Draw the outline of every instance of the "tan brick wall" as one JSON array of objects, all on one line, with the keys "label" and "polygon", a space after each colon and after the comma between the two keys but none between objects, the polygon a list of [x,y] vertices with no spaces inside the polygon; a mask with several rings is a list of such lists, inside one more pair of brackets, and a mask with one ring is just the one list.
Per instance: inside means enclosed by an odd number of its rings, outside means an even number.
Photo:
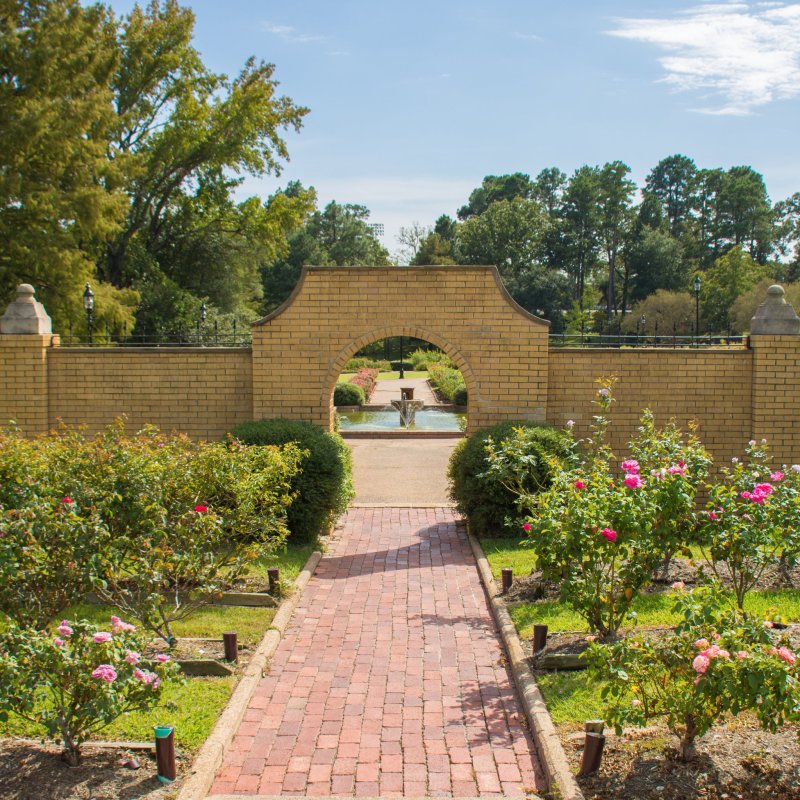
[{"label": "tan brick wall", "polygon": [[751,435],[751,388],[753,377],[753,352],[746,350],[681,349],[587,350],[553,348],[550,352],[549,387],[547,420],[560,427],[569,419],[574,419],[576,435],[586,437],[595,407],[592,403],[596,396],[598,377],[614,375],[619,379],[614,390],[615,402],[612,410],[611,445],[622,453],[627,442],[635,432],[642,408],[651,408],[659,425],[673,418],[685,429],[689,419],[699,422],[698,435],[717,460],[740,455]]},{"label": "tan brick wall", "polygon": [[58,344],[59,337],[52,335],[11,335],[5,334],[0,337],[0,425],[6,425],[13,420],[28,435],[46,432],[48,428],[48,389],[47,358],[52,346]]},{"label": "tan brick wall", "polygon": [[282,416],[309,420],[327,427],[332,423],[332,391],[345,363],[364,345],[389,336],[412,336],[422,338],[444,349],[462,370],[469,394],[468,422],[470,431],[506,419],[544,419],[546,402],[548,325],[522,310],[505,292],[493,267],[392,267],[314,268],[305,269],[299,285],[285,305],[253,327],[253,394],[255,418]]},{"label": "tan brick wall", "polygon": [[800,336],[784,336],[753,335],[751,339],[753,359],[752,404],[753,411],[752,437],[758,439],[767,438],[772,456],[780,463],[800,463]]},{"label": "tan brick wall", "polygon": [[197,348],[129,348],[89,349],[57,348],[49,352],[48,366],[50,395],[48,414],[51,427],[61,420],[69,424],[85,424],[91,432],[99,430],[124,413],[132,430],[151,422],[166,431],[176,430],[201,438],[218,438],[234,424],[252,419],[252,400],[251,353],[247,349]]}]

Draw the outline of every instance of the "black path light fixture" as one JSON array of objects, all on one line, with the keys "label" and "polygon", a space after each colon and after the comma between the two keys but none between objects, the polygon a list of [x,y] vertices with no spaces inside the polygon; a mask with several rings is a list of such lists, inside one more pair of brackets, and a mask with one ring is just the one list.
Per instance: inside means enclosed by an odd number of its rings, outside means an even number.
[{"label": "black path light fixture", "polygon": [[200,315],[198,325],[198,340],[201,340],[204,328],[205,323],[207,318],[207,308],[205,303],[203,302],[200,307]]},{"label": "black path light fixture", "polygon": [[695,333],[695,337],[699,339],[699,303],[701,288],[701,279],[699,275],[696,275],[694,279],[694,289],[696,305]]},{"label": "black path light fixture", "polygon": [[83,304],[87,319],[88,343],[92,345],[93,339],[93,321],[94,299],[94,293],[93,293],[89,283],[87,281],[83,295]]},{"label": "black path light fixture", "polygon": [[399,379],[404,379],[404,340],[402,334],[400,337],[400,352],[399,375]]}]

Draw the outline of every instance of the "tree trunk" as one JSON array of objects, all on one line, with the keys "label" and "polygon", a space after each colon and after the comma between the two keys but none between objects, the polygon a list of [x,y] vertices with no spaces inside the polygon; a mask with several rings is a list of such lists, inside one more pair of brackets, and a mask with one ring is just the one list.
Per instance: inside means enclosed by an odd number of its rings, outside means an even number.
[{"label": "tree trunk", "polygon": [[685,717],[685,724],[686,726],[684,735],[681,740],[681,760],[685,762],[692,761],[696,756],[695,737],[696,739],[697,731],[693,715],[687,714]]}]

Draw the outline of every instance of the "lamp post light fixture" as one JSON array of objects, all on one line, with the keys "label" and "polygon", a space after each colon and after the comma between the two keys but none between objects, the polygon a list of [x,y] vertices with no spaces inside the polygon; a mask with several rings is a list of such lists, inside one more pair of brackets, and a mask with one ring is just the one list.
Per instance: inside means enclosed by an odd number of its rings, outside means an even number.
[{"label": "lamp post light fixture", "polygon": [[646,321],[646,317],[643,313],[639,318],[639,323],[642,333],[645,337],[646,339],[646,327],[645,329]]},{"label": "lamp post light fixture", "polygon": [[695,334],[697,340],[699,337],[699,302],[701,287],[701,279],[698,274],[694,279],[694,289],[696,304]]},{"label": "lamp post light fixture", "polygon": [[207,308],[204,302],[200,305],[200,315],[198,325],[198,340],[201,340],[204,326],[207,316]]},{"label": "lamp post light fixture", "polygon": [[400,353],[399,376],[400,379],[404,379],[404,344],[403,337],[401,334],[400,339]]},{"label": "lamp post light fixture", "polygon": [[88,343],[91,345],[93,341],[93,321],[94,299],[94,294],[91,289],[90,284],[86,283],[85,289],[83,295],[83,303],[87,319]]}]

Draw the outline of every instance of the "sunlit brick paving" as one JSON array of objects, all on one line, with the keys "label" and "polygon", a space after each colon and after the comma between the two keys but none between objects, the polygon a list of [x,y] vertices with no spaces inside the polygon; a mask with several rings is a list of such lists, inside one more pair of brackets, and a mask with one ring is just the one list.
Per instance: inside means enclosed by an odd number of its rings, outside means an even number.
[{"label": "sunlit brick paving", "polygon": [[269,675],[262,679],[212,789],[212,794],[390,796],[519,796],[543,788],[542,773],[518,702],[465,533],[450,509],[358,508],[349,510],[341,534],[319,566],[307,588],[271,664]]}]

